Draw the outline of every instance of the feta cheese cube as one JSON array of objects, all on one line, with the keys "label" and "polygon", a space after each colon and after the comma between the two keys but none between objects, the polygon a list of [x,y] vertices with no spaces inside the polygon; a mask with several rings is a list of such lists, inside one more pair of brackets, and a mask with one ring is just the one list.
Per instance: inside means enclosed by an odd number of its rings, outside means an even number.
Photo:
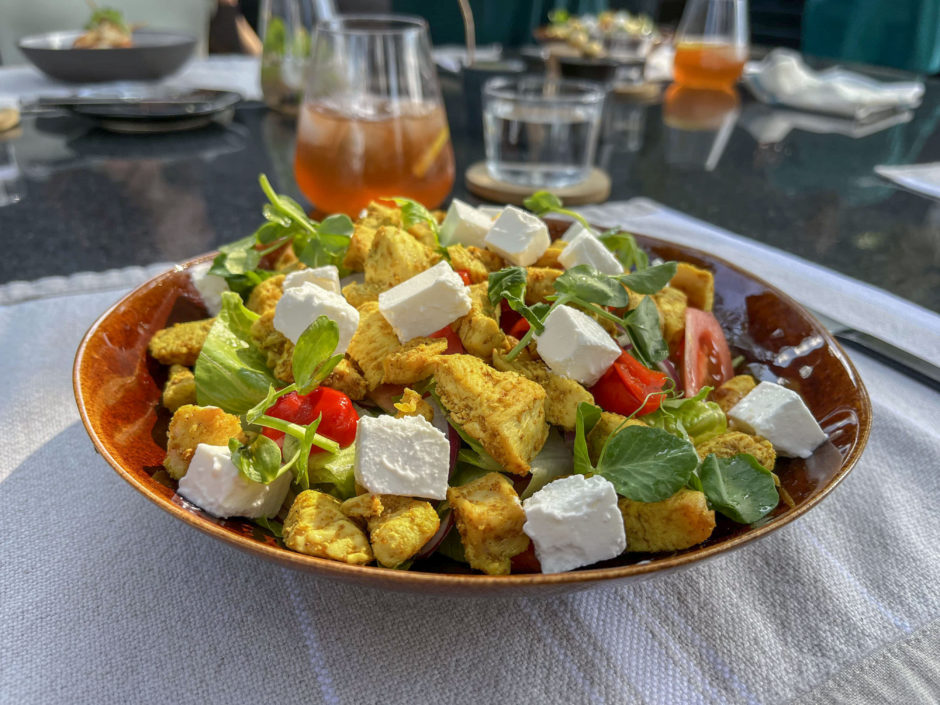
[{"label": "feta cheese cube", "polygon": [[400,341],[404,343],[416,337],[426,336],[443,328],[470,311],[472,303],[468,290],[463,281],[447,262],[443,261],[378,295],[379,311],[394,329]]},{"label": "feta cheese cube", "polygon": [[267,485],[243,478],[232,461],[228,447],[198,444],[187,471],[178,483],[178,493],[189,501],[216,517],[223,518],[238,516],[251,518],[271,517],[277,514],[284,501],[292,479],[290,471],[285,473]]},{"label": "feta cheese cube", "polygon": [[760,383],[728,412],[729,418],[746,431],[766,438],[782,456],[808,458],[818,446],[827,439],[827,435],[821,428],[798,393],[774,383],[764,381]]},{"label": "feta cheese cube", "polygon": [[225,279],[217,275],[207,274],[212,265],[211,261],[197,264],[189,268],[189,273],[192,284],[199,294],[210,316],[217,316],[221,309],[221,294],[230,290]]},{"label": "feta cheese cube", "polygon": [[493,222],[491,218],[481,213],[477,209],[462,201],[454,198],[440,227],[440,238],[443,245],[459,244],[483,248],[486,235]]},{"label": "feta cheese cube", "polygon": [[334,353],[341,354],[345,352],[353,335],[358,327],[359,317],[358,310],[347,302],[342,295],[322,288],[309,282],[305,282],[297,286],[286,289],[277,304],[273,321],[274,328],[284,335],[295,345],[301,335],[319,316],[324,315],[338,324],[339,331],[339,341]]},{"label": "feta cheese cube", "polygon": [[579,234],[586,233],[592,236],[596,237],[597,233],[591,229],[586,228],[579,222],[575,221],[565,232],[560,239],[565,242],[572,242]]},{"label": "feta cheese cube", "polygon": [[333,264],[319,267],[308,268],[292,272],[287,274],[282,287],[284,290],[298,286],[305,282],[311,283],[329,291],[337,293],[341,293],[341,289],[338,270]]},{"label": "feta cheese cube", "polygon": [[421,416],[411,416],[400,418],[384,415],[378,417],[362,416],[357,426],[354,472],[356,482],[370,492],[441,500],[446,498],[450,465],[450,445],[446,435]]},{"label": "feta cheese cube", "polygon": [[478,206],[477,211],[484,215],[489,219],[491,223],[501,215],[505,208],[502,206]]},{"label": "feta cheese cube", "polygon": [[586,230],[582,230],[562,251],[558,258],[566,270],[579,265],[587,265],[598,272],[613,276],[623,274],[623,267],[619,261],[598,238],[591,234]]},{"label": "feta cheese cube", "polygon": [[573,379],[587,386],[593,385],[622,353],[621,349],[600,324],[584,313],[572,307],[564,305],[554,309],[545,320],[543,334],[535,336],[538,354],[555,374]]},{"label": "feta cheese cube", "polygon": [[549,247],[551,242],[547,227],[538,217],[513,206],[507,206],[493,224],[485,238],[485,246],[516,266],[531,266]]},{"label": "feta cheese cube", "polygon": [[619,510],[617,494],[612,484],[601,476],[572,475],[549,483],[522,503],[526,518],[523,530],[531,539],[543,573],[560,573],[618,556],[627,548],[623,518]]}]

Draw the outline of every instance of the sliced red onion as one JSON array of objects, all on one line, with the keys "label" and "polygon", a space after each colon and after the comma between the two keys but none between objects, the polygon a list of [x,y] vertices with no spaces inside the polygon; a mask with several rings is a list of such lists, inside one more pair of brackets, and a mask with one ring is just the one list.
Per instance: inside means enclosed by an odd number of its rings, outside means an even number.
[{"label": "sliced red onion", "polygon": [[680,382],[678,372],[674,364],[670,360],[666,359],[656,364],[660,371],[668,375],[678,387]]},{"label": "sliced red onion", "polygon": [[450,459],[449,478],[453,477],[456,467],[462,440],[457,432],[454,428],[449,426],[448,429],[448,440],[450,444]]},{"label": "sliced red onion", "polygon": [[427,558],[435,552],[451,530],[454,524],[454,514],[451,509],[447,509],[441,519],[439,529],[414,557],[417,560]]},{"label": "sliced red onion", "polygon": [[402,396],[404,385],[381,384],[371,391],[367,398],[386,413],[393,415],[397,414],[398,410],[394,406],[395,400]]}]

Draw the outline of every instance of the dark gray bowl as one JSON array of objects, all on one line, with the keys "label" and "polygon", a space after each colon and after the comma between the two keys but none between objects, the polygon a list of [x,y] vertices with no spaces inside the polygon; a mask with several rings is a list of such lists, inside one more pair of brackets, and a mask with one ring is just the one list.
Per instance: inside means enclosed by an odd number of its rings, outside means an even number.
[{"label": "dark gray bowl", "polygon": [[175,31],[138,30],[133,33],[133,46],[126,48],[96,49],[74,49],[71,45],[82,32],[78,30],[68,30],[24,37],[17,43],[20,49],[30,62],[49,76],[63,81],[80,83],[119,80],[151,80],[163,78],[180,68],[192,54],[197,40],[191,35]]}]

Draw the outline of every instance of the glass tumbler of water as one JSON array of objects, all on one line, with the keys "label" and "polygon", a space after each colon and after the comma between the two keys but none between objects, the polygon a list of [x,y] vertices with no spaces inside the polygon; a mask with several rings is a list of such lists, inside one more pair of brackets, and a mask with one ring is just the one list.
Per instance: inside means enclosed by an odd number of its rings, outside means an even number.
[{"label": "glass tumbler of water", "polygon": [[502,77],[488,80],[483,89],[485,150],[488,171],[495,179],[536,188],[572,186],[588,177],[593,163],[606,91],[601,85],[585,81],[562,80],[539,77]]}]

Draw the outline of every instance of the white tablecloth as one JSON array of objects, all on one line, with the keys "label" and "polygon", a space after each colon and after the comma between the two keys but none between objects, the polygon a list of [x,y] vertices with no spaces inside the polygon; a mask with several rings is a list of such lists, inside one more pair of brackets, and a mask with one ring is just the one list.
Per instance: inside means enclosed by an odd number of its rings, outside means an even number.
[{"label": "white tablecloth", "polygon": [[[88,325],[147,270],[0,287],[0,390],[0,427],[5,429],[0,469],[0,702],[121,704],[130,702],[521,703],[933,703],[940,700],[940,521],[940,438],[937,394],[857,353],[852,355],[871,394],[875,414],[871,441],[858,466],[830,498],[802,519],[732,554],[641,583],[546,599],[464,600],[386,593],[337,584],[275,566],[227,547],[173,519],[130,489],[95,453],[78,418],[69,379],[74,350]],[[940,317],[805,263],[806,271],[765,248],[737,240],[740,253],[755,270],[774,269],[790,292],[822,294],[828,313],[887,301],[899,328],[918,322],[923,340],[940,337]],[[592,217],[610,222],[640,207],[666,238],[688,238],[689,222],[647,202],[591,209]],[[699,227],[697,245],[725,252],[729,235]]]}]

